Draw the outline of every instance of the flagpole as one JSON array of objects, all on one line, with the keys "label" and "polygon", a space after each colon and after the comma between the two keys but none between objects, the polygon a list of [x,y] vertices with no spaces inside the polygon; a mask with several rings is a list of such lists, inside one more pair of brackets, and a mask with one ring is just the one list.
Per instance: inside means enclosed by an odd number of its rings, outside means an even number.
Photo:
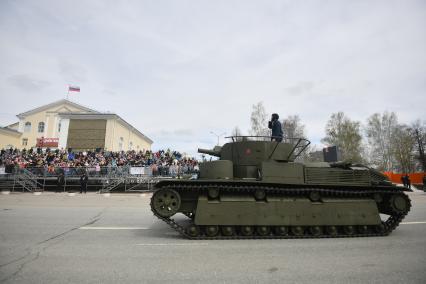
[{"label": "flagpole", "polygon": [[66,98],[68,101],[69,97],[69,86],[68,84],[68,89]]}]

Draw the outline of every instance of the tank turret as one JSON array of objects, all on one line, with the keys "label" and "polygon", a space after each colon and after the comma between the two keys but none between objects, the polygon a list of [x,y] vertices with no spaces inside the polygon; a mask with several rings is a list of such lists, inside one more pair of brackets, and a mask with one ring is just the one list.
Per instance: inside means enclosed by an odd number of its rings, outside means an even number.
[{"label": "tank turret", "polygon": [[[198,152],[215,156],[220,158],[216,161],[206,161],[200,165],[200,178],[217,178],[233,176],[235,178],[256,179],[260,178],[260,174],[264,167],[268,167],[268,171],[274,165],[282,168],[284,163],[292,162],[298,157],[311,142],[302,138],[292,139],[285,142],[279,142],[271,141],[270,137],[246,136],[226,137],[232,139],[232,142],[224,144],[222,147],[216,146],[213,150],[199,149]],[[219,172],[224,175],[218,175]],[[300,172],[301,176],[304,173]]]}]

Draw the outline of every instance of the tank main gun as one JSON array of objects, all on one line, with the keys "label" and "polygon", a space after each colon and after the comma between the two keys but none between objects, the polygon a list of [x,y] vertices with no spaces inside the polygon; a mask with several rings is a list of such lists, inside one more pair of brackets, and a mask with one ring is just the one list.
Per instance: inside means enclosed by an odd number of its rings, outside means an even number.
[{"label": "tank main gun", "polygon": [[207,154],[212,156],[221,157],[221,153],[222,147],[218,146],[215,146],[212,150],[208,149],[198,148],[198,153]]}]

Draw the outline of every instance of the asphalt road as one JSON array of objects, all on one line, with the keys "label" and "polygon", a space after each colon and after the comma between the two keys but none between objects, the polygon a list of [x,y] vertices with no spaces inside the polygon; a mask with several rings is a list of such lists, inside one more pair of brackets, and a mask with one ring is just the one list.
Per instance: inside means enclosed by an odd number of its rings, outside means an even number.
[{"label": "asphalt road", "polygon": [[28,193],[0,195],[0,283],[7,283],[299,283],[426,283],[426,192],[416,191],[410,194],[414,206],[404,222],[388,237],[286,240],[272,240],[190,241],[182,238],[153,216],[149,208],[149,195],[143,196],[136,194],[118,194],[107,197],[93,193],[72,196],[62,193],[44,193],[38,196]]}]

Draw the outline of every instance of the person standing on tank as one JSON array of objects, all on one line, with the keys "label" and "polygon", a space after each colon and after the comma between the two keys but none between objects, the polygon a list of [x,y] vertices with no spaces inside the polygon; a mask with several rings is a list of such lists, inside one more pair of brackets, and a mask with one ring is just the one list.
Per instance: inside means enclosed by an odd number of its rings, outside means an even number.
[{"label": "person standing on tank", "polygon": [[268,128],[272,130],[271,141],[281,142],[283,139],[283,133],[281,124],[279,120],[279,116],[277,113],[273,113],[271,117],[271,121],[268,122]]}]

